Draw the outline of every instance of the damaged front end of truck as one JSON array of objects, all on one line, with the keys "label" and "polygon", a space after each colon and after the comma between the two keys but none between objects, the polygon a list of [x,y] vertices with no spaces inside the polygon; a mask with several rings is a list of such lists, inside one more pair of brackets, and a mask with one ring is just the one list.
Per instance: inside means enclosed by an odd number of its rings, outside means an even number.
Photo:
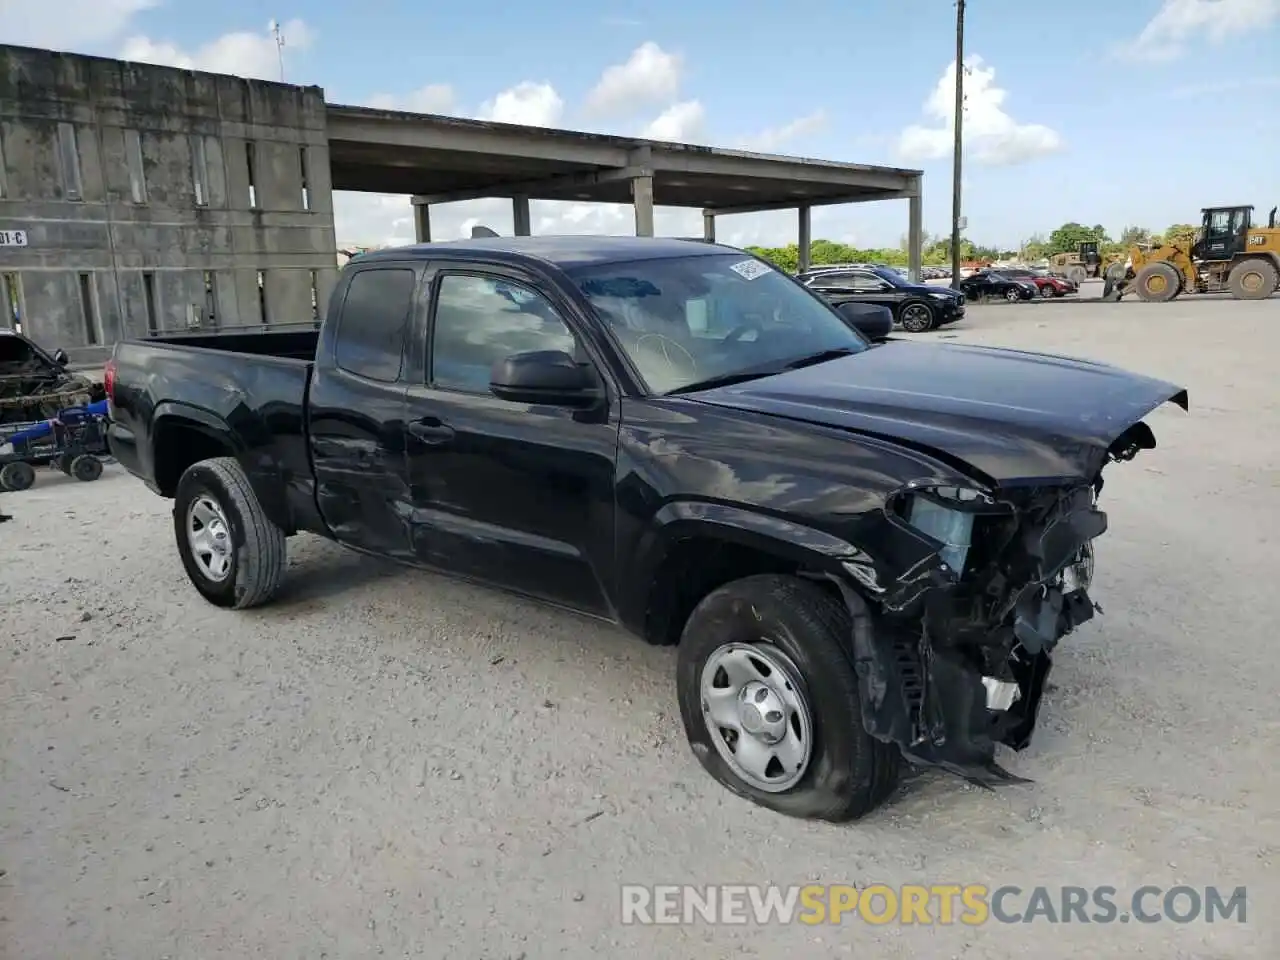
[{"label": "damaged front end of truck", "polygon": [[[891,496],[874,523],[875,550],[845,560],[847,579],[839,584],[852,604],[867,600],[874,614],[871,625],[854,629],[852,651],[859,680],[864,725],[875,738],[897,743],[910,762],[941,767],[983,786],[1019,780],[994,762],[997,743],[1020,751],[1030,744],[1056,644],[1100,610],[1089,594],[1094,572],[1094,541],[1108,529],[1107,515],[1098,507],[1104,463],[1127,460],[1156,444],[1150,427],[1137,421],[1088,461],[1091,467],[1077,477],[944,485],[909,482]],[[1186,408],[1186,392],[1170,398]]]}]

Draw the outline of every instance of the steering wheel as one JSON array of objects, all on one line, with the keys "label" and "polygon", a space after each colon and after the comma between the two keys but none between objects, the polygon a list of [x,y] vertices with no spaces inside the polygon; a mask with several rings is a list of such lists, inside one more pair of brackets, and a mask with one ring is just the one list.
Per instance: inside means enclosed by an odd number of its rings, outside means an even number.
[{"label": "steering wheel", "polygon": [[753,324],[741,324],[728,332],[721,342],[725,344],[735,343],[739,341],[743,335],[749,332],[761,332],[761,328]]},{"label": "steering wheel", "polygon": [[[689,372],[697,372],[697,362],[690,352],[682,345],[673,339],[662,334],[654,333],[648,333],[642,335],[635,340],[635,349],[646,349],[650,352],[661,357],[671,369],[676,369],[680,366],[672,358],[672,349],[686,358]],[[646,341],[655,341],[657,347],[646,347]]]}]

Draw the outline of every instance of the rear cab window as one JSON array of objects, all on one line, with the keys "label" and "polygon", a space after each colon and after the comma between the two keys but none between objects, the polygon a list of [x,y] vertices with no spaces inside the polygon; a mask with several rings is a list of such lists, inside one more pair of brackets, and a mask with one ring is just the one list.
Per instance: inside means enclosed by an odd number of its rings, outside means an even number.
[{"label": "rear cab window", "polygon": [[344,371],[366,379],[390,383],[399,380],[402,370],[405,339],[411,318],[417,283],[417,274],[414,269],[403,266],[361,268],[350,277],[339,314],[335,345],[335,365]]}]

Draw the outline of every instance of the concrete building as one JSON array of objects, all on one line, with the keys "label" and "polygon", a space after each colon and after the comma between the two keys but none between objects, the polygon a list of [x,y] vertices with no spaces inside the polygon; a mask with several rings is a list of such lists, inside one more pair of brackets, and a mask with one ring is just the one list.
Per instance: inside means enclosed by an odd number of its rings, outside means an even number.
[{"label": "concrete building", "polygon": [[332,189],[404,194],[413,209],[417,239],[431,240],[430,205],[482,197],[510,197],[517,235],[531,232],[530,200],[560,200],[632,204],[637,235],[653,235],[655,205],[701,208],[705,239],[713,240],[718,215],[795,208],[801,265],[808,264],[811,208],[826,204],[906,200],[911,272],[918,276],[922,233],[922,171],[724,150],[701,146],[324,103],[323,90],[0,44],[0,326],[17,326],[49,349],[66,348],[74,359],[95,360],[118,339],[176,330],[246,328],[310,321],[323,311],[350,247],[335,244]]},{"label": "concrete building", "polygon": [[252,326],[310,319],[331,290],[337,275],[324,98],[322,90],[40,50],[0,46],[0,326],[20,324],[24,332],[49,348],[108,346],[119,338],[161,331]]}]

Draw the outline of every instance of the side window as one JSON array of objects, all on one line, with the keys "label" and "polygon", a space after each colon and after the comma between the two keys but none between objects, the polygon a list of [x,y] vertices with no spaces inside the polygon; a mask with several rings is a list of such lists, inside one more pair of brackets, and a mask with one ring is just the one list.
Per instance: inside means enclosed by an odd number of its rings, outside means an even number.
[{"label": "side window", "polygon": [[336,340],[336,365],[343,370],[362,377],[385,382],[394,382],[400,377],[405,334],[411,314],[416,284],[415,271],[403,268],[374,268],[359,271],[351,277],[342,305]]},{"label": "side window", "polygon": [[432,336],[431,379],[434,386],[488,394],[492,364],[496,361],[516,353],[540,350],[557,350],[575,355],[574,337],[551,303],[541,294],[523,285],[499,278],[460,274],[445,274],[440,279]]},{"label": "side window", "polygon": [[882,290],[885,282],[873,274],[863,273],[852,274],[850,279],[849,288],[855,291],[864,292],[874,292]]},{"label": "side window", "polygon": [[1214,234],[1225,234],[1231,231],[1231,215],[1229,211],[1215,211],[1210,215],[1209,231]]}]

